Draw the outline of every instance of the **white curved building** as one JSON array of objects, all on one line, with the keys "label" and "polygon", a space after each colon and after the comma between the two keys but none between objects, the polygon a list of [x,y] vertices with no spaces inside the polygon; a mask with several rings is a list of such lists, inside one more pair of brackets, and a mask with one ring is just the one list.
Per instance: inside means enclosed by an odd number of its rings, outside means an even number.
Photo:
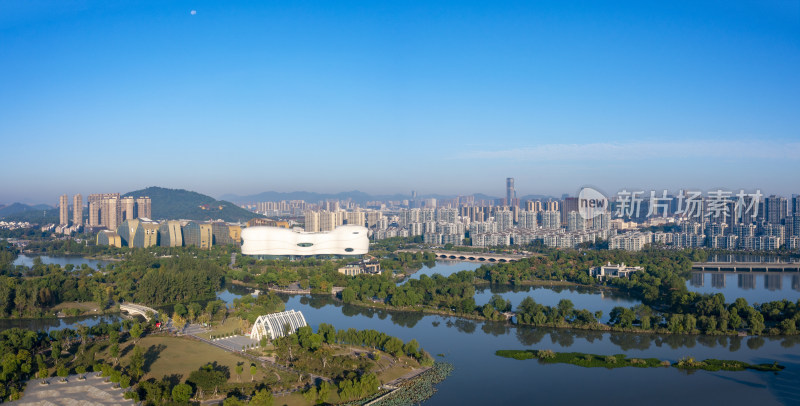
[{"label": "white curved building", "polygon": [[367,254],[369,246],[368,231],[366,227],[354,225],[342,225],[332,231],[312,233],[292,230],[283,228],[263,226],[248,227],[242,230],[241,236],[243,243],[241,248],[244,255],[265,256],[306,256],[325,255],[354,256]]},{"label": "white curved building", "polygon": [[301,327],[308,326],[301,311],[290,310],[287,311],[259,316],[256,320],[251,330],[250,337],[253,340],[260,341],[262,337],[272,340],[279,337],[296,332]]}]

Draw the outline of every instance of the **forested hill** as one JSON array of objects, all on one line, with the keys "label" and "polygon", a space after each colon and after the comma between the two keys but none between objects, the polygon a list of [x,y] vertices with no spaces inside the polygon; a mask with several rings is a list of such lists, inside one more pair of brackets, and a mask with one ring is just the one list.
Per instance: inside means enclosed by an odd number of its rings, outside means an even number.
[{"label": "forested hill", "polygon": [[194,192],[181,189],[170,189],[158,187],[148,187],[148,188],[127,193],[123,196],[131,196],[135,197],[146,196],[150,197],[152,202],[152,217],[157,220],[164,219],[175,219],[208,220],[221,219],[227,221],[239,221],[244,222],[256,217],[264,217],[260,215],[241,208],[232,203],[225,201],[219,201],[209,196]]}]

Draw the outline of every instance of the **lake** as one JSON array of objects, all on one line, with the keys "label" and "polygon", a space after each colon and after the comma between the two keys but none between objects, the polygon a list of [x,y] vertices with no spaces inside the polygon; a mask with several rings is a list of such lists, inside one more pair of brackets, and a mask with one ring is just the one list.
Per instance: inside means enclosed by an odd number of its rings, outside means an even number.
[{"label": "lake", "polygon": [[[39,256],[44,264],[57,264],[64,268],[67,264],[71,264],[76,268],[78,268],[85,264],[93,269],[98,269],[98,266],[103,267],[113,261],[91,259],[78,256],[49,256],[44,255]],[[33,266],[34,259],[38,256],[29,256],[23,254],[18,256],[12,265],[21,265],[29,268]]]},{"label": "lake", "polygon": [[[647,404],[668,405],[680,403],[699,404],[800,404],[800,338],[722,337],[613,333],[576,330],[522,327],[496,322],[479,322],[453,317],[381,310],[345,305],[327,295],[280,295],[286,302],[286,308],[302,311],[307,321],[315,330],[321,322],[333,324],[337,328],[375,329],[408,341],[414,337],[431,354],[444,354],[437,358],[454,364],[455,370],[452,376],[438,386],[439,391],[425,405],[482,404],[625,404],[641,403],[645,398]],[[599,368],[586,368],[570,365],[543,365],[534,360],[520,361],[494,356],[497,349],[545,349],[594,353],[604,355],[624,353],[631,357],[654,357],[674,362],[685,356],[704,358],[733,359],[756,363],[778,361],[788,368],[779,373],[699,371],[688,373],[672,368],[645,369],[625,368],[610,370]]]}]

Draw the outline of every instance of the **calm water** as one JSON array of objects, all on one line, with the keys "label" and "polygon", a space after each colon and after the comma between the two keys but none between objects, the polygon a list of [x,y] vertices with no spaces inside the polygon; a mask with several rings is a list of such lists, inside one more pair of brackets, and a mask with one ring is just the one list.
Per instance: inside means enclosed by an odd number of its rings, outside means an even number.
[{"label": "calm water", "polygon": [[792,301],[800,300],[800,273],[754,273],[693,272],[691,278],[687,283],[688,290],[703,293],[721,293],[725,296],[726,302],[732,302],[739,297],[746,299],[749,303],[761,303],[785,299]]},{"label": "calm water", "polygon": [[[112,261],[90,259],[77,256],[46,256],[39,256],[44,264],[57,264],[64,268],[67,264],[71,264],[76,268],[78,268],[85,264],[93,269],[98,269],[98,266],[103,267]],[[35,256],[19,255],[13,264],[16,265],[20,265],[32,268]]]},{"label": "calm water", "polygon": [[403,284],[409,279],[419,279],[421,275],[431,276],[437,273],[446,277],[452,274],[465,270],[474,270],[486,264],[461,261],[443,260],[436,260],[434,266],[432,267],[425,265],[419,270],[409,276],[398,284]]},{"label": "calm water", "polygon": [[231,284],[226,284],[225,288],[217,293],[217,298],[224,301],[230,307],[232,307],[234,299],[236,299],[246,295],[252,294],[253,290],[249,288],[237,285]]},{"label": "calm water", "polygon": [[58,330],[68,328],[75,330],[79,324],[89,327],[93,326],[101,322],[111,323],[123,320],[123,317],[119,315],[96,315],[92,316],[86,316],[43,319],[0,319],[0,331],[17,327],[37,331],[49,332],[54,330]]},{"label": "calm water", "polygon": [[[409,341],[415,337],[430,354],[445,354],[443,359],[454,364],[456,368],[452,376],[438,386],[439,392],[425,405],[484,404],[634,404],[646,399],[647,404],[667,405],[676,404],[754,404],[764,405],[800,403],[800,338],[718,337],[609,333],[519,327],[493,322],[478,322],[457,318],[369,309],[342,304],[328,296],[284,296],[287,309],[301,310],[309,324],[316,329],[320,322],[332,323],[336,328],[376,329]],[[653,357],[675,361],[683,357],[735,359],[751,362],[771,362],[776,360],[788,367],[778,374],[749,372],[713,372],[699,371],[689,374],[673,368],[646,369],[624,368],[612,370],[583,368],[570,365],[540,365],[535,360],[520,361],[494,356],[497,349],[519,349],[524,348],[609,354],[625,353],[632,357]]]},{"label": "calm water", "polygon": [[494,294],[499,294],[505,299],[511,301],[514,311],[521,301],[530,295],[537,303],[550,306],[556,306],[561,299],[568,299],[572,301],[576,309],[586,309],[592,312],[603,311],[602,322],[608,321],[611,310],[616,306],[627,307],[632,307],[642,302],[623,295],[609,291],[586,287],[542,286],[527,286],[515,287],[504,285],[500,286],[488,286],[476,289],[475,300],[477,305],[487,304]]}]

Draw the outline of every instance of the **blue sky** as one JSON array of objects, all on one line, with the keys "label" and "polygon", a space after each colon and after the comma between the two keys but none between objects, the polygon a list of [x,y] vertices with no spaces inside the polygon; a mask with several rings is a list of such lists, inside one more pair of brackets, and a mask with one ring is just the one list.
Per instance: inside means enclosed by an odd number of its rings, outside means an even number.
[{"label": "blue sky", "polygon": [[519,195],[573,193],[588,184],[612,193],[620,189],[743,188],[787,195],[800,192],[800,1],[579,2],[361,1],[280,2],[130,1],[4,1],[0,3],[0,137],[5,149],[0,188],[0,202],[54,202],[61,193],[124,192],[152,185],[190,189],[213,195],[303,190],[329,192],[357,189],[372,193],[383,193],[504,194],[504,177],[515,177]]}]

